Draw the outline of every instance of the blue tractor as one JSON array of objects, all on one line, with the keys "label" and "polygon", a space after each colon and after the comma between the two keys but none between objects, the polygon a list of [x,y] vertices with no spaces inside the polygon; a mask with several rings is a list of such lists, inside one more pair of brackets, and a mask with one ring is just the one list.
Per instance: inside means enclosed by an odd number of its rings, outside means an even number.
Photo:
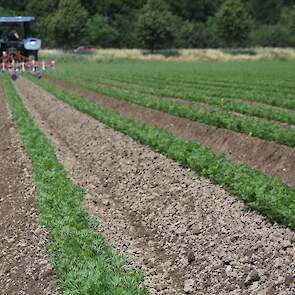
[{"label": "blue tractor", "polygon": [[43,70],[54,67],[54,62],[38,62],[38,53],[41,48],[41,40],[32,37],[31,24],[35,19],[33,16],[19,16],[17,17],[0,17],[0,62],[3,71],[8,70],[12,73],[12,77],[16,78],[20,72],[29,71],[35,73],[39,73]]}]

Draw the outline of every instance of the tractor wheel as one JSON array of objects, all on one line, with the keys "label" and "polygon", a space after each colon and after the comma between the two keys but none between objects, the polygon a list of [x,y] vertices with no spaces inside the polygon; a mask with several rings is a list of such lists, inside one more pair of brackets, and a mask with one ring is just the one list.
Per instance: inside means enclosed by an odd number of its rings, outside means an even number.
[{"label": "tractor wheel", "polygon": [[18,75],[16,73],[12,73],[11,76],[12,80],[15,81],[18,79]]}]

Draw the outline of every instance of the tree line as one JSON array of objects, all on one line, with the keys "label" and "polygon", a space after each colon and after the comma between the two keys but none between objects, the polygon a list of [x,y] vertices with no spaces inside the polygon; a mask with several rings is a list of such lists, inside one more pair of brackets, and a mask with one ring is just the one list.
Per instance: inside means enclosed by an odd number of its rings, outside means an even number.
[{"label": "tree line", "polygon": [[33,31],[42,39],[46,47],[64,48],[69,49],[84,44],[105,48],[145,48],[153,50],[168,48],[204,48],[265,46],[282,47],[295,46],[295,0],[157,0],[23,0],[6,1],[0,0],[0,16],[23,15],[34,15],[37,19]]}]

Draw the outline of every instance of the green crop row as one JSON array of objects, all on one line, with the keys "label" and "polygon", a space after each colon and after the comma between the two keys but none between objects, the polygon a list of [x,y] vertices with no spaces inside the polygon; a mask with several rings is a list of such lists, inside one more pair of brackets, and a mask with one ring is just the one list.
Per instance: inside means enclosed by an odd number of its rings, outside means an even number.
[{"label": "green crop row", "polygon": [[85,210],[81,206],[83,195],[82,190],[73,184],[67,175],[62,165],[58,162],[53,149],[45,135],[41,132],[21,101],[14,88],[9,77],[4,75],[5,92],[25,148],[32,162],[33,169],[39,204],[41,211],[41,220],[49,232],[49,241],[48,249],[57,278],[59,287],[63,294],[108,294],[112,295],[125,294],[147,294],[147,291],[139,288],[143,277],[141,273],[127,271],[127,260],[115,253],[103,235],[97,234],[97,224],[95,220],[90,218]]},{"label": "green crop row", "polygon": [[179,87],[182,89],[188,89],[191,91],[197,90],[201,92],[202,91],[208,95],[216,95],[216,93],[225,97],[234,97],[245,96],[245,100],[248,97],[253,100],[259,100],[263,98],[267,102],[270,97],[281,100],[294,99],[294,92],[295,88],[285,88],[269,87],[261,88],[257,86],[236,81],[231,82],[225,81],[220,82],[215,80],[210,77],[200,77],[196,80],[190,81],[187,77],[183,81],[181,77],[161,76],[152,76],[139,75],[138,73],[134,74],[127,73],[126,75],[118,74],[110,74],[92,73],[92,77],[103,77],[118,80],[123,80],[130,83],[134,83],[139,82],[151,86],[164,85],[168,87]]},{"label": "green crop row", "polygon": [[237,115],[220,111],[214,111],[199,107],[194,107],[180,104],[166,100],[161,100],[148,96],[139,94],[135,95],[123,89],[118,90],[107,87],[99,86],[97,84],[88,82],[66,77],[62,75],[62,79],[66,81],[95,91],[102,94],[110,96],[146,107],[169,113],[177,116],[186,118],[220,128],[224,128],[254,136],[263,139],[272,141],[281,144],[287,145],[291,147],[295,147],[295,129],[280,127],[272,123],[257,119],[258,120],[253,120],[241,117]]},{"label": "green crop row", "polygon": [[134,83],[140,83],[144,86],[151,86],[156,88],[165,86],[171,90],[180,88],[190,93],[197,91],[198,96],[222,98],[237,98],[261,102],[278,106],[294,108],[295,89],[293,83],[290,79],[292,75],[292,64],[286,63],[264,63],[260,62],[252,63],[210,63],[200,64],[151,62],[147,63],[139,62],[121,62],[93,64],[88,63],[84,64],[67,64],[62,66],[62,71],[71,75],[76,73],[82,76],[89,76],[93,78],[100,77],[118,80],[124,80]]},{"label": "green crop row", "polygon": [[177,161],[182,165],[190,168],[197,173],[208,178],[215,183],[220,185],[229,192],[248,203],[250,207],[254,208],[270,218],[285,224],[295,229],[295,190],[276,179],[267,176],[245,165],[239,165],[225,159],[223,155],[218,155],[203,145],[186,141],[176,137],[164,130],[159,128],[150,126],[129,118],[125,117],[114,111],[100,106],[94,102],[88,101],[82,97],[71,94],[62,90],[48,82],[30,77],[34,82],[45,90],[51,93],[64,102],[72,106],[78,110],[87,114],[99,121],[129,136],[135,140],[141,143],[149,146],[156,151],[161,153],[172,159]]},{"label": "green crop row", "polygon": [[246,104],[248,103],[237,102],[230,99],[203,96],[199,96],[196,94],[191,93],[186,90],[180,90],[178,86],[176,89],[170,89],[170,87],[155,87],[138,85],[135,80],[134,85],[121,80],[120,81],[111,79],[95,78],[97,79],[90,80],[85,77],[80,77],[73,74],[73,78],[88,82],[95,83],[95,82],[99,83],[104,84],[109,87],[120,89],[126,89],[134,94],[144,94],[151,95],[159,97],[166,97],[188,100],[199,102],[204,102],[210,105],[216,106],[223,110],[240,113],[243,114],[253,116],[264,119],[277,121],[293,125],[295,122],[295,111],[282,110],[267,106],[267,105],[262,106],[252,105]]},{"label": "green crop row", "polygon": [[[200,98],[211,100],[209,99],[223,99],[232,100],[237,98],[241,100],[258,102],[263,103],[267,105],[281,107],[293,110],[295,110],[295,100],[293,94],[287,95],[278,95],[273,93],[271,94],[264,92],[259,93],[257,90],[250,90],[236,89],[228,86],[228,89],[213,87],[209,85],[205,85],[203,84],[192,87],[183,86],[180,82],[169,83],[164,80],[166,79],[155,79],[151,82],[145,77],[141,79],[138,77],[119,77],[120,81],[130,83],[135,83],[141,86],[149,86],[155,89],[160,89],[172,93],[176,92],[178,96],[193,100]],[[111,77],[114,79],[115,75]],[[167,95],[172,95],[170,94],[164,94]]]},{"label": "green crop row", "polygon": [[172,82],[174,84],[178,83],[192,86],[201,84],[208,83],[208,86],[213,85],[229,88],[233,88],[238,87],[243,90],[252,89],[262,93],[267,92],[279,94],[289,94],[295,97],[294,74],[294,62],[233,62],[223,63],[219,62],[201,63],[171,62],[150,62],[121,60],[120,61],[93,63],[88,62],[66,63],[62,64],[62,71],[67,71],[80,73],[83,75],[89,73],[94,75],[107,76],[112,77],[114,74],[117,78],[124,77],[152,80],[163,81],[166,83]]}]

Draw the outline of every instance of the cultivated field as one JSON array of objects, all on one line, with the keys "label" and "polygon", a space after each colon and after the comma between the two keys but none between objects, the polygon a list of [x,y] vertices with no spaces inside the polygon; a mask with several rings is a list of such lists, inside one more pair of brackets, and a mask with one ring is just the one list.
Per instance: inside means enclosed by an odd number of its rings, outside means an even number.
[{"label": "cultivated field", "polygon": [[[271,60],[222,62],[145,61],[121,59],[92,60],[83,56],[72,58],[68,55],[58,65],[56,71],[47,73],[40,81],[29,74],[13,83],[6,74],[2,76],[4,93],[0,100],[3,105],[6,100],[13,115],[13,120],[3,113],[9,123],[1,122],[1,136],[13,137],[19,156],[22,145],[30,161],[23,159],[29,177],[26,186],[37,187],[30,191],[30,196],[38,200],[37,212],[45,229],[25,246],[32,249],[46,239],[48,254],[42,253],[42,268],[35,267],[41,279],[29,284],[41,292],[67,294],[265,294],[294,295],[295,242],[295,110],[294,61]],[[1,275],[5,281],[5,295],[13,285],[7,264]],[[11,211],[18,206],[14,194],[4,191],[1,200],[12,199]],[[4,145],[2,161],[8,167],[11,161]],[[7,124],[18,131],[2,133]],[[33,251],[30,257],[35,264],[40,264]],[[0,251],[10,251],[9,247],[4,245]],[[7,210],[1,201],[1,213]],[[19,258],[24,263],[26,256]],[[2,233],[8,235],[1,227]]]}]

